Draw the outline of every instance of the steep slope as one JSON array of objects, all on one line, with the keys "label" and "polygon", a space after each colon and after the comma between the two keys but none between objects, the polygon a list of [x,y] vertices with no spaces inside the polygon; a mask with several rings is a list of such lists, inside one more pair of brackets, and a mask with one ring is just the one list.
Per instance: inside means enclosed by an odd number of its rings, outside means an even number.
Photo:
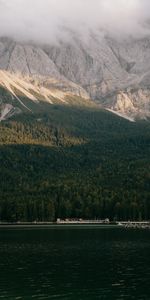
[{"label": "steep slope", "polygon": [[91,35],[88,42],[83,42],[78,39],[67,45],[62,43],[60,47],[54,48],[50,50],[46,50],[50,57],[55,63],[62,74],[81,85],[87,90],[91,98],[94,99],[106,107],[130,117],[145,117],[150,115],[150,67],[150,39],[147,38],[139,40],[130,39],[126,41],[122,40],[121,42],[108,37],[103,38],[98,36]]},{"label": "steep slope", "polygon": [[95,99],[99,99],[103,96],[107,96],[108,93],[113,91],[117,88],[125,87],[123,86],[127,85],[128,86],[130,82],[135,80],[135,76],[128,74],[126,70],[120,66],[120,63],[109,45],[107,39],[100,36],[90,35],[88,41],[81,40],[76,37],[68,44],[61,43],[61,45],[57,47],[50,48],[45,50],[49,56],[55,63],[60,71],[65,77],[69,78],[73,81],[77,82],[83,86],[89,92],[91,97]]},{"label": "steep slope", "polygon": [[[17,76],[20,82],[23,81],[20,86],[26,85],[26,96],[30,99],[34,101],[36,92],[41,95],[48,101],[52,101],[50,96],[55,97],[55,92],[61,101],[65,98],[66,94],[79,96],[86,99],[90,98],[99,103],[105,108],[131,118],[135,118],[139,117],[144,118],[150,115],[150,37],[135,40],[129,37],[127,40],[119,40],[100,34],[90,33],[86,39],[82,39],[74,33],[70,33],[70,40],[64,42],[60,41],[57,45],[38,45],[15,42],[7,38],[0,38],[0,69],[14,75],[14,82],[18,81]],[[0,78],[4,77],[1,72]],[[30,87],[33,92],[29,91]]]},{"label": "steep slope", "polygon": [[[5,71],[0,70],[0,121],[4,120],[11,117],[12,115],[20,113],[26,111],[33,113],[41,108],[41,104],[45,105],[45,111],[47,108],[46,104],[58,104],[73,105],[94,106],[94,103],[88,99],[88,96],[84,90],[73,83],[68,83],[65,91],[64,85],[62,89],[56,86],[58,84],[56,79],[49,78],[42,81],[37,78],[23,76],[20,74],[12,73]],[[58,82],[59,86],[60,82]]]}]

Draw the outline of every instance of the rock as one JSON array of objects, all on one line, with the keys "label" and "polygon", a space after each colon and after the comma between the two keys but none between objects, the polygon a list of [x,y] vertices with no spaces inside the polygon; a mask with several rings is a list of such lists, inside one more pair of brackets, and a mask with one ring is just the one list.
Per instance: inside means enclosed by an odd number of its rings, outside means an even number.
[{"label": "rock", "polygon": [[62,41],[55,45],[35,45],[32,43],[19,43],[6,38],[0,38],[0,69],[22,77],[22,79],[31,83],[36,82],[39,86],[50,90],[56,90],[63,93],[79,96],[86,98],[90,98],[99,103],[106,108],[126,114],[133,117],[139,116],[144,117],[149,116],[150,112],[150,92],[149,88],[150,84],[150,38],[135,39],[131,38],[124,40],[115,39],[109,36],[104,36],[92,33],[84,40],[75,34],[71,36],[70,41]]}]

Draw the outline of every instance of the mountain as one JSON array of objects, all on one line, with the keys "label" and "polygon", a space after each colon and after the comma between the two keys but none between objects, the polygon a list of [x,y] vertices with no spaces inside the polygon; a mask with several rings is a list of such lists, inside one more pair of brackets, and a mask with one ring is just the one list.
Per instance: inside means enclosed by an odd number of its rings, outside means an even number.
[{"label": "mountain", "polygon": [[149,87],[150,53],[150,43],[148,38],[136,40],[129,38],[125,41],[91,33],[89,37],[82,39],[72,32],[70,39],[53,45],[35,45],[34,43],[16,42],[8,38],[0,38],[0,169],[0,220],[13,222],[28,221],[53,221],[59,218],[82,218],[91,219],[95,218],[116,220],[146,220],[150,218],[150,167],[149,163],[150,151],[150,91]]},{"label": "mountain", "polygon": [[[31,100],[35,102],[42,101],[48,102],[51,104],[56,103],[79,104],[88,105],[95,102],[103,108],[108,109],[131,120],[138,118],[146,118],[150,116],[150,50],[150,38],[147,37],[139,39],[127,38],[126,40],[114,38],[106,35],[90,33],[88,37],[82,39],[74,33],[70,33],[70,38],[66,41],[60,41],[54,45],[36,45],[33,43],[23,43],[16,42],[8,38],[0,38],[0,86],[9,91],[13,99],[17,99],[24,106],[24,101],[20,100],[20,96]],[[2,117],[10,108],[10,104],[16,110],[12,102],[1,105]]]}]

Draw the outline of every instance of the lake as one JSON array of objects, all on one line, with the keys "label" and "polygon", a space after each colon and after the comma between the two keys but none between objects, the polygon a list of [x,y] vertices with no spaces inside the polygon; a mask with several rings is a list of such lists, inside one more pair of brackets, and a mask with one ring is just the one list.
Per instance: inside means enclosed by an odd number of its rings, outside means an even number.
[{"label": "lake", "polygon": [[134,299],[139,300],[150,300],[150,230],[138,230],[107,226],[77,226],[56,225],[58,226],[36,227],[10,227],[4,228],[0,227],[0,299],[51,299],[78,300],[82,299],[91,300],[95,299],[108,300],[130,300]]}]

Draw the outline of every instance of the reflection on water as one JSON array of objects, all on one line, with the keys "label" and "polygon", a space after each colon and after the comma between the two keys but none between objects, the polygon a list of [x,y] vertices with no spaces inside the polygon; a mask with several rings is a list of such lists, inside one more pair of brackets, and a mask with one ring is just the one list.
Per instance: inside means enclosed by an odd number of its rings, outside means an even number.
[{"label": "reflection on water", "polygon": [[120,228],[116,228],[95,226],[79,226],[75,227],[69,226],[51,226],[46,228],[8,228],[4,229],[0,228],[0,299],[61,299],[78,300],[83,299],[90,300],[94,299],[119,300],[130,300],[134,299],[139,300],[150,300],[150,289],[149,285],[150,279],[150,231],[144,230],[128,230]]}]

